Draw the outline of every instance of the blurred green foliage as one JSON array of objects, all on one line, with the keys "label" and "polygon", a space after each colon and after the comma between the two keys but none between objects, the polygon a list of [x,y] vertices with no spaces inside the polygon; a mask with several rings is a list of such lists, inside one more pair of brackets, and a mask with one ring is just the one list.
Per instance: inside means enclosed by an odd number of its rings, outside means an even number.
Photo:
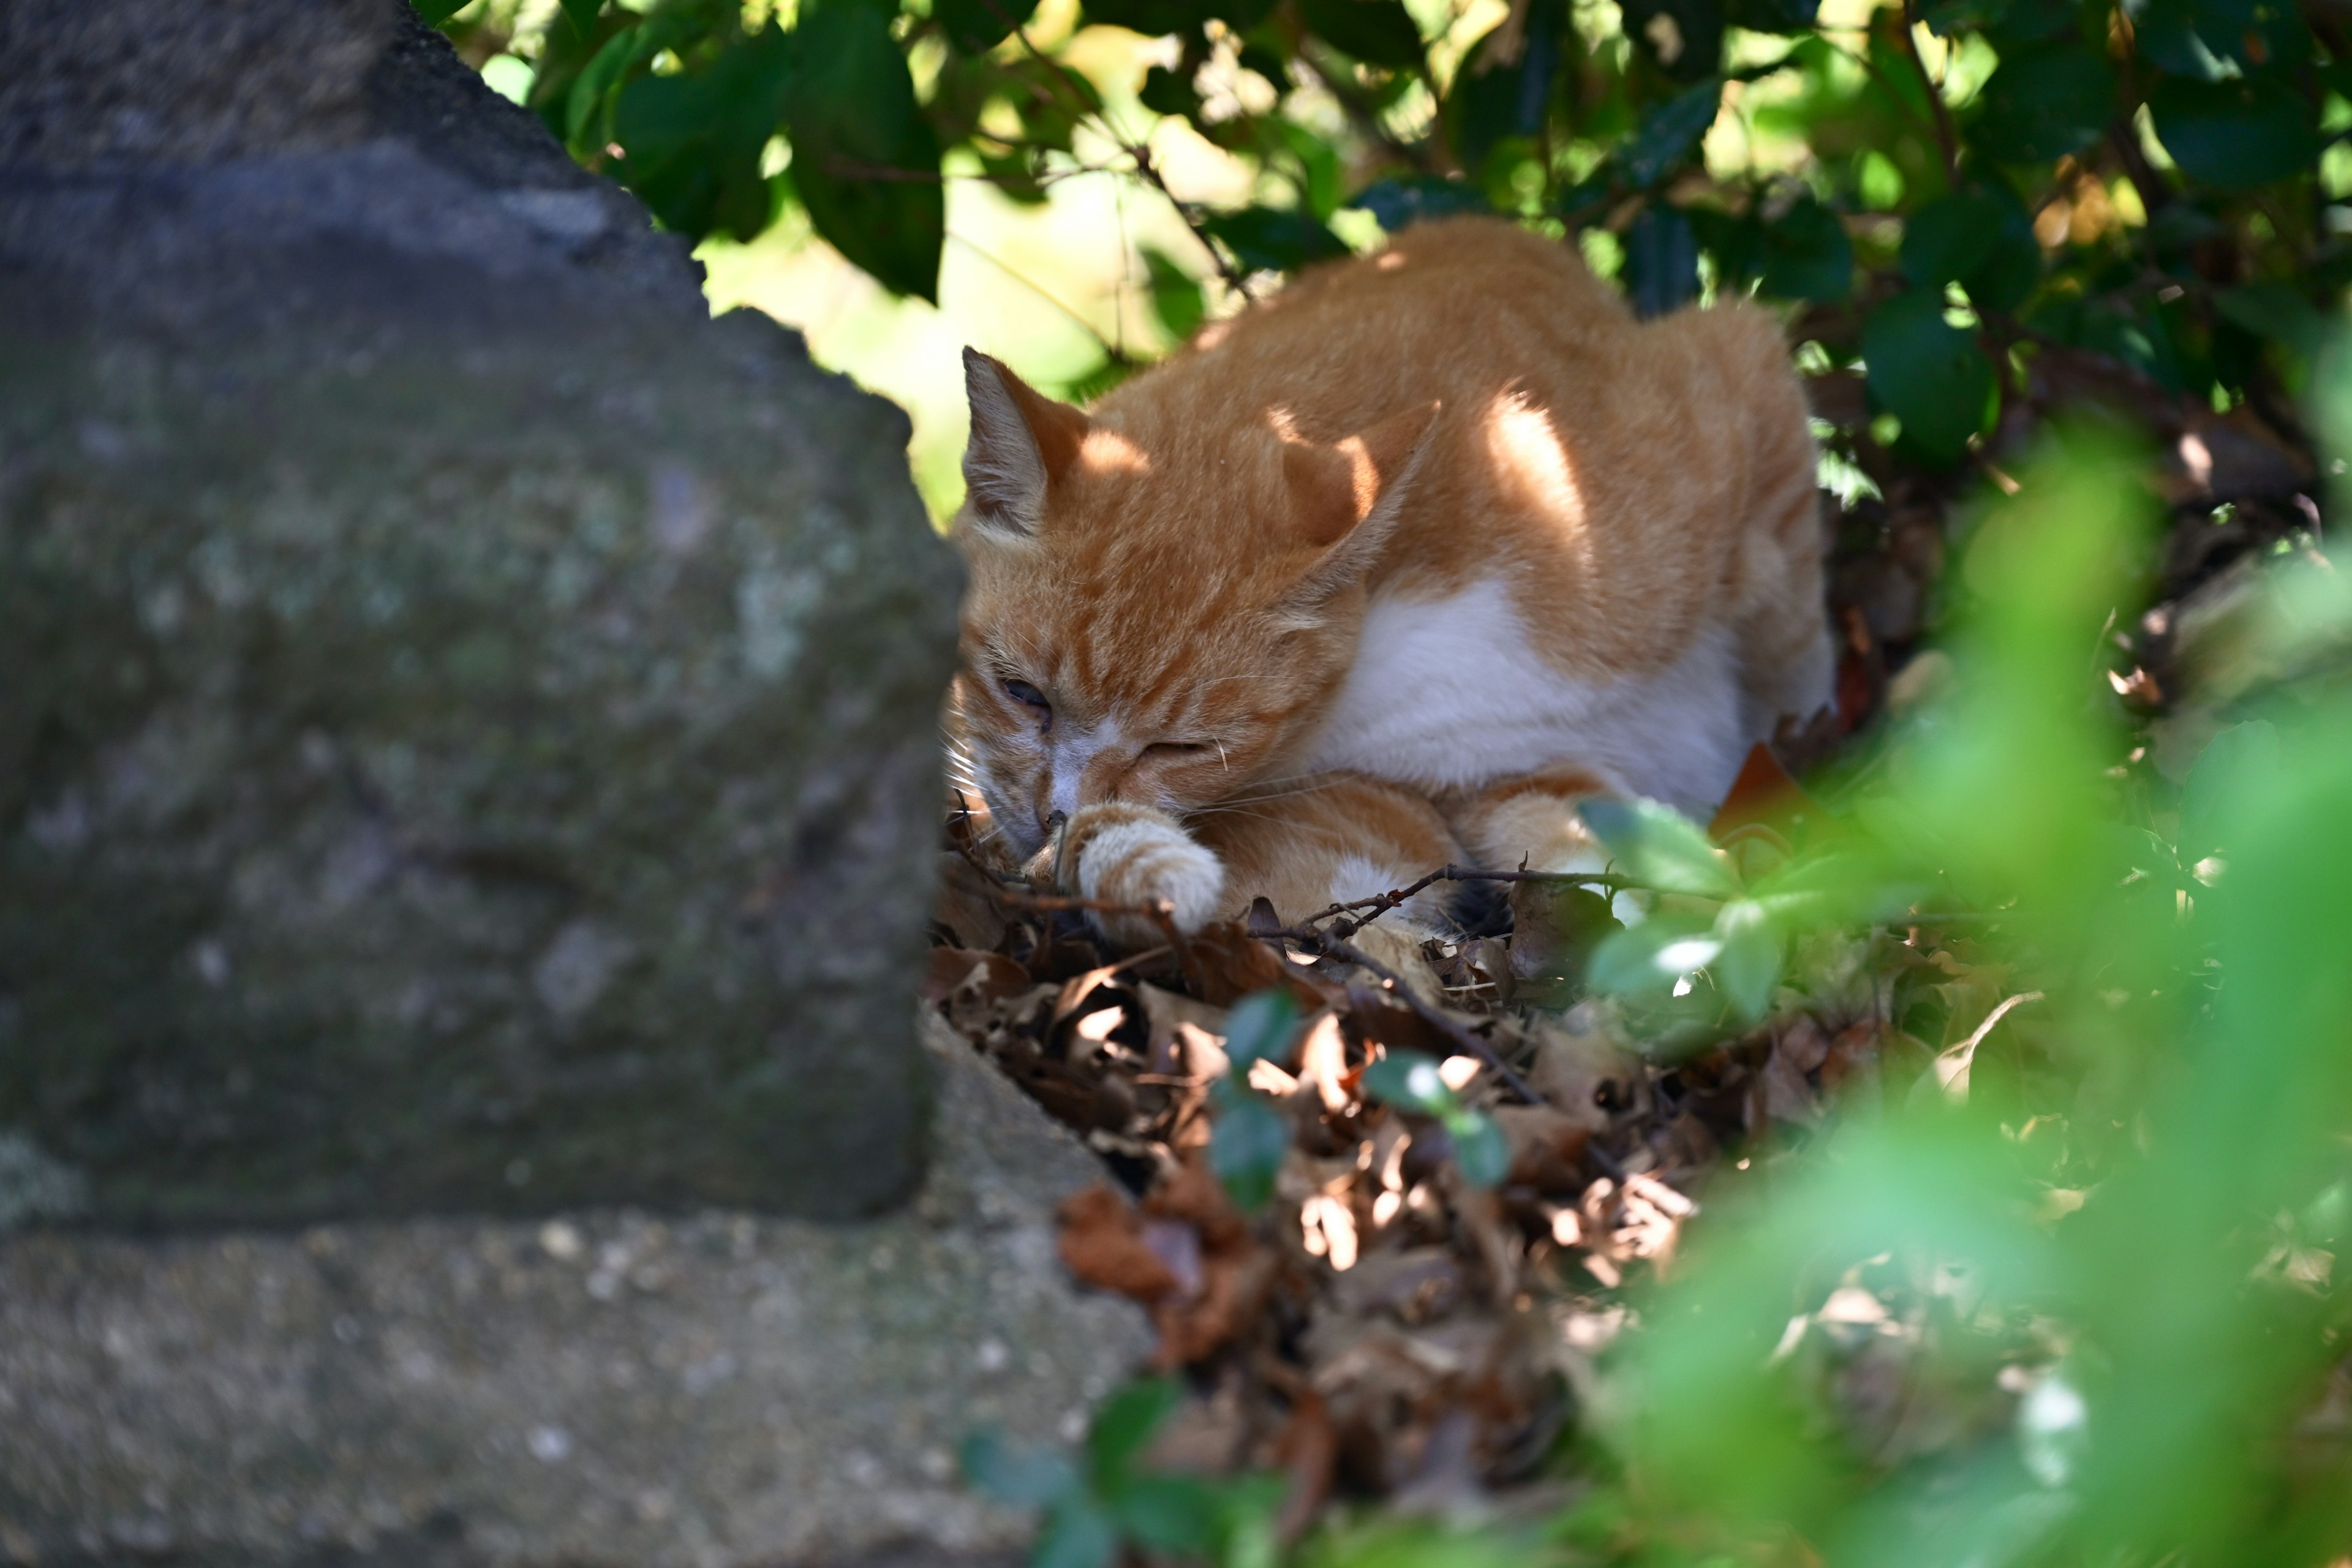
[{"label": "blurred green foliage", "polygon": [[[944,183],[983,179],[1022,202],[1076,171],[1112,170],[1168,195],[1151,150],[1172,120],[1254,171],[1247,199],[1222,208],[1179,201],[1195,253],[1147,258],[1150,294],[1176,337],[1239,290],[1347,248],[1331,222],[1346,207],[1391,227],[1447,212],[1500,212],[1582,242],[1645,313],[1751,289],[1787,303],[1830,367],[1863,363],[1874,412],[1899,424],[1897,455],[1927,467],[1954,463],[2024,388],[2034,354],[2063,344],[2116,358],[2172,394],[2275,407],[2304,375],[2321,317],[2352,273],[2352,13],[2313,0],[1910,0],[1818,12],[1815,0],[1520,0],[1507,13],[1460,0],[1082,0],[1076,16],[1015,0],[567,0],[529,37],[511,38],[512,5],[417,0],[477,56],[510,46],[530,55],[525,100],[583,162],[618,176],[673,230],[750,239],[795,205],[836,249],[898,292],[934,299],[945,232]],[[1099,26],[1159,37],[1160,64],[1083,46]],[[1108,58],[1135,59],[1140,82],[1091,79]]]},{"label": "blurred green foliage", "polygon": [[[1618,1341],[1557,1464],[1578,1481],[1573,1502],[1541,1525],[1450,1528],[1378,1515],[1327,1527],[1297,1551],[1313,1568],[1790,1564],[2104,1568],[2174,1563],[2321,1568],[2352,1553],[2352,1294],[2336,1264],[2352,1236],[2352,580],[2318,555],[2273,567],[2246,612],[2235,677],[2199,703],[2217,729],[2178,788],[2130,762],[2137,742],[2092,658],[2112,616],[2145,598],[2159,534],[2144,449],[2111,427],[2058,435],[1966,524],[1945,690],[1891,725],[1796,839],[1733,834],[1727,846],[1654,804],[1595,804],[1587,814],[1648,912],[1602,942],[1586,976],[1643,1049],[1666,1059],[1743,1036],[1761,1018],[1853,1015],[1855,985],[1900,1039],[1972,985],[1985,1023],[1900,1083],[1894,1052],[1879,1093],[1850,1093],[1837,1119],[1750,1176],[1719,1170],[1686,1255],[1632,1298],[1642,1327]],[[1428,1060],[1396,1052],[1365,1070],[1366,1095],[1440,1121],[1462,1114]],[[1280,1046],[1295,1018],[1271,995],[1236,1009],[1237,1063]],[[1447,1126],[1465,1176],[1491,1182],[1475,1131]],[[2323,426],[2352,426],[2352,406],[2327,403]]]}]

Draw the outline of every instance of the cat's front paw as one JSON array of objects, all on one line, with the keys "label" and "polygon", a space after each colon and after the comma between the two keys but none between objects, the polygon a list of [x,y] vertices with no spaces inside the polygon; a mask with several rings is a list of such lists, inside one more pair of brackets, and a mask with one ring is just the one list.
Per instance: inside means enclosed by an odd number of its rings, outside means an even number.
[{"label": "cat's front paw", "polygon": [[[1191,837],[1172,816],[1149,806],[1108,803],[1081,808],[1068,819],[1060,848],[1063,879],[1082,897],[1107,903],[1148,907],[1165,900],[1180,932],[1193,934],[1223,912],[1227,871],[1217,856]],[[1112,942],[1127,947],[1150,946],[1166,940],[1159,923],[1142,916],[1095,913],[1094,922]]]}]

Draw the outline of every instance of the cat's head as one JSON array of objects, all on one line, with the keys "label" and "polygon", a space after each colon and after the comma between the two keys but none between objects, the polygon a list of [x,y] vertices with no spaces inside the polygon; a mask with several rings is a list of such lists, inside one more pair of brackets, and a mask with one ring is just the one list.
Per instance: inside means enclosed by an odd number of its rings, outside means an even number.
[{"label": "cat's head", "polygon": [[1094,416],[1039,395],[994,359],[965,351],[972,432],[963,464],[969,496],[952,531],[970,574],[962,611],[958,700],[974,783],[1012,844],[1025,856],[1046,841],[1054,817],[1104,800],[1153,805],[1179,814],[1274,786],[1298,756],[1353,660],[1364,607],[1363,578],[1389,529],[1437,409],[1427,404],[1330,445],[1300,439],[1282,413],[1186,405],[1182,395],[1117,398]]}]

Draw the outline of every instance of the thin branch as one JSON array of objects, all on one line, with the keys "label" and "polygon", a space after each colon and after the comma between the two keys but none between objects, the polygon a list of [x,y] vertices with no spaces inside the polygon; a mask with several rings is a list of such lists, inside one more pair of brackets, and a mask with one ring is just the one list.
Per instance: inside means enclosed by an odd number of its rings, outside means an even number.
[{"label": "thin branch", "polygon": [[1914,31],[1916,25],[1916,0],[1905,0],[1900,19],[1900,42],[1905,55],[1918,78],[1933,114],[1935,133],[1941,152],[1949,187],[1958,190],[1959,184],[1958,143],[1951,118],[1935,78],[1927,70],[1916,46]]},{"label": "thin branch", "polygon": [[1420,879],[1404,888],[1345,903],[1337,903],[1307,920],[1310,923],[1345,916],[1361,909],[1371,911],[1352,924],[1357,931],[1439,881],[1521,882],[1533,881],[1602,886],[1616,891],[1634,885],[1623,878],[1601,873],[1559,873],[1527,870],[1490,871],[1468,869],[1450,864]]},{"label": "thin branch", "polygon": [[1224,281],[1246,300],[1255,300],[1245,280],[1201,226],[1192,205],[1176,197],[1158,170],[1146,142],[1129,141],[1110,122],[1108,113],[1094,107],[1088,91],[1082,90],[1070,68],[1042,51],[1031,39],[1024,26],[1015,26],[1012,33],[1030,57],[1049,70],[1071,96],[1069,107],[1076,118],[1091,123],[1125,153],[1134,165],[1133,173],[1153,187],[1167,201],[1209,256]]},{"label": "thin branch", "polygon": [[1291,942],[1361,968],[1387,984],[1401,1002],[1445,1037],[1491,1068],[1500,1080],[1529,1104],[1544,1104],[1542,1097],[1500,1057],[1494,1046],[1447,1012],[1423,998],[1393,971],[1338,934],[1304,926],[1272,929],[1255,928],[1248,933],[1263,940]]}]

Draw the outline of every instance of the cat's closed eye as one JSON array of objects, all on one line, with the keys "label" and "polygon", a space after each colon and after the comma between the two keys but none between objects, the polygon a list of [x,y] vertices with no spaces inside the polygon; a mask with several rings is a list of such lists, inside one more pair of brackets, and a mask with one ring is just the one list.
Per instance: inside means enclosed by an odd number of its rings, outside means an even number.
[{"label": "cat's closed eye", "polygon": [[1003,689],[1014,701],[1036,710],[1049,723],[1052,710],[1050,702],[1037,688],[1021,679],[1008,679],[1003,681]]},{"label": "cat's closed eye", "polygon": [[1173,758],[1192,755],[1213,750],[1213,743],[1201,742],[1157,742],[1145,746],[1142,754],[1147,757]]}]

